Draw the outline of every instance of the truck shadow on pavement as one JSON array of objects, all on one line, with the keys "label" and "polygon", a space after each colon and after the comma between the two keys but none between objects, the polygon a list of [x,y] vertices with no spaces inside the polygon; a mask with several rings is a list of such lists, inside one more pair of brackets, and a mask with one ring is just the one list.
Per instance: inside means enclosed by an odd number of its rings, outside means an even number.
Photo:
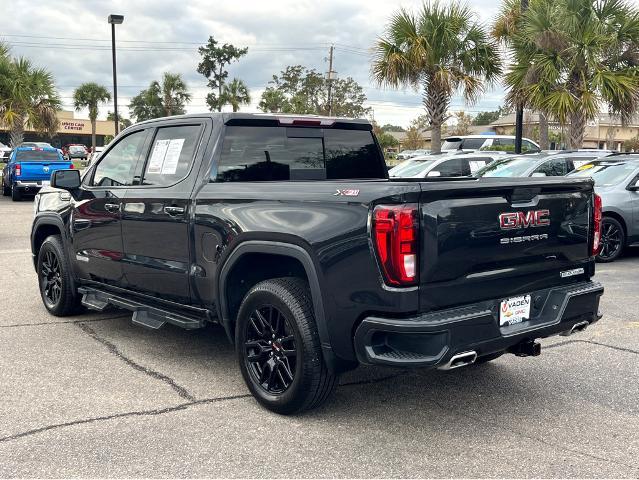
[{"label": "truck shadow on pavement", "polygon": [[[502,410],[504,405],[518,404],[518,415],[530,404],[533,410],[543,404],[553,406],[548,397],[554,397],[565,389],[565,381],[558,374],[543,379],[543,371],[551,367],[542,357],[519,359],[509,354],[489,364],[472,366],[449,372],[418,369],[399,369],[363,366],[342,376],[334,398],[321,408],[304,416],[328,415],[332,416],[353,415],[353,409],[364,412],[369,409],[387,408],[390,402],[394,408],[419,408],[448,405],[457,408],[465,404],[472,406],[481,415]],[[164,382],[185,401],[189,402],[227,397],[250,396],[241,377],[234,349],[222,328],[214,325],[202,330],[189,331],[168,325],[157,331],[146,330],[131,324],[127,316],[101,322],[79,323],[80,328],[112,353],[135,369]],[[539,376],[539,380],[531,383],[530,375]],[[554,380],[558,383],[550,388],[547,383]],[[571,371],[565,371],[566,376],[572,375]]]}]

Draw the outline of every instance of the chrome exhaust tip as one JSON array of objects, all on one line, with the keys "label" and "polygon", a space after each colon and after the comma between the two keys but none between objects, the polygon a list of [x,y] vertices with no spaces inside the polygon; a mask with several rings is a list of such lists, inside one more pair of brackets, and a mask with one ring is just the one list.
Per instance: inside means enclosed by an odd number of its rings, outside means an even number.
[{"label": "chrome exhaust tip", "polygon": [[590,322],[586,321],[582,321],[575,324],[570,330],[564,332],[563,331],[561,335],[565,336],[569,336],[583,331],[589,326]]},{"label": "chrome exhaust tip", "polygon": [[474,351],[469,351],[454,355],[447,363],[443,365],[438,367],[438,369],[443,370],[449,370],[466,366],[472,364],[476,361],[477,357],[477,353]]}]

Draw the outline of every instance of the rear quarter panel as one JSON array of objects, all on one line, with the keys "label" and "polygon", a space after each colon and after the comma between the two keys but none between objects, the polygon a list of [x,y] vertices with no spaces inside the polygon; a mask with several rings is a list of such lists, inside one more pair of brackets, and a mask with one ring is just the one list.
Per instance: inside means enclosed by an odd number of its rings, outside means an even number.
[{"label": "rear quarter panel", "polygon": [[[202,305],[214,304],[217,287],[216,273],[234,248],[248,240],[268,240],[298,245],[308,252],[314,262],[320,285],[330,339],[335,353],[345,358],[354,358],[352,350],[352,332],[355,322],[368,312],[386,312],[396,314],[416,311],[418,306],[417,289],[397,291],[384,287],[369,241],[369,215],[371,204],[377,202],[418,202],[420,185],[383,181],[311,182],[208,183],[200,190],[196,198],[194,236],[195,257],[204,270],[205,275],[196,286]],[[338,195],[337,190],[355,189],[360,191],[356,197]]]}]

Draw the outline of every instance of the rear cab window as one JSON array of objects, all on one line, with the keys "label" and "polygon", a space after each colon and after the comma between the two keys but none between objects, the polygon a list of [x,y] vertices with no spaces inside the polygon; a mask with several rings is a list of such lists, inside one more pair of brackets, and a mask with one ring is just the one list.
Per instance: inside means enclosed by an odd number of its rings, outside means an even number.
[{"label": "rear cab window", "polygon": [[211,181],[223,182],[246,181],[327,180],[350,179],[386,179],[387,175],[384,160],[370,130],[363,130],[332,128],[312,128],[281,126],[226,126],[221,156],[217,170],[212,173]]},{"label": "rear cab window", "polygon": [[48,162],[65,161],[57,151],[46,150],[16,150],[15,161],[17,162],[28,161],[41,162],[50,161]]}]

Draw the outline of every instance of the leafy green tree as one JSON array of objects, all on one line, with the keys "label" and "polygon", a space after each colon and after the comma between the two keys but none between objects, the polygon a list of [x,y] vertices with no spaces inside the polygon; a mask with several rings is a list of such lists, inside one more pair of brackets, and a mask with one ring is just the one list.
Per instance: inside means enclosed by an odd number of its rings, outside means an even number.
[{"label": "leafy green tree", "polygon": [[[272,112],[279,111],[284,113],[329,115],[328,80],[320,73],[313,69],[308,69],[301,65],[289,66],[278,75],[273,75],[269,85],[263,93],[258,107],[264,112]],[[354,79],[348,77],[344,79],[332,79],[332,115],[344,117],[365,117],[371,109],[364,106],[366,99],[363,89]]]},{"label": "leafy green tree", "polygon": [[497,120],[506,114],[510,113],[509,109],[500,107],[494,111],[483,111],[478,113],[473,119],[472,124],[477,126],[478,125],[487,125]]},{"label": "leafy green tree", "polygon": [[52,74],[43,68],[34,67],[32,63],[24,57],[10,58],[8,46],[0,43],[0,119],[9,129],[10,146],[15,147],[23,142],[25,128],[32,128],[39,132],[51,136],[55,135],[59,124],[56,111],[61,108],[61,101],[55,86]]},{"label": "leafy green tree", "polygon": [[241,104],[249,104],[251,100],[249,90],[245,83],[241,79],[234,78],[230,83],[223,85],[222,94],[219,101],[223,104],[229,104],[232,106],[233,112],[238,112]]},{"label": "leafy green tree", "polygon": [[223,87],[228,76],[227,66],[243,57],[248,52],[248,48],[238,48],[231,44],[226,43],[220,46],[218,42],[210,35],[207,45],[197,48],[203,60],[198,64],[197,71],[206,77],[208,87],[218,92],[213,91],[208,94],[206,100],[211,111],[215,110],[220,111],[225,103],[223,97]]},{"label": "leafy green tree", "polygon": [[505,15],[506,20],[496,24],[494,31],[507,34],[514,60],[506,77],[511,104],[521,103],[551,116],[569,129],[569,148],[581,148],[587,121],[595,118],[601,105],[607,105],[610,113],[619,117],[624,125],[639,108],[639,9],[624,0],[532,0],[525,14],[517,14],[518,0],[508,0],[502,10],[512,12]]},{"label": "leafy green tree", "polygon": [[[127,128],[133,124],[131,120],[122,116],[120,113],[118,116],[120,126],[119,131],[121,131]],[[106,121],[114,121],[115,117],[114,113],[109,111],[107,115]]]},{"label": "leafy green tree", "polygon": [[150,119],[166,116],[180,115],[186,113],[185,105],[190,101],[191,97],[186,84],[183,80],[180,74],[163,73],[162,82],[152,81],[148,89],[143,90],[137,95],[131,98],[129,105],[130,114],[138,122]]},{"label": "leafy green tree", "polygon": [[457,135],[457,136],[470,134],[472,122],[473,118],[469,115],[462,111],[457,111],[453,116],[456,121],[455,125],[450,129],[450,135]]},{"label": "leafy green tree", "polygon": [[99,112],[99,104],[107,102],[111,100],[111,95],[105,87],[93,82],[89,82],[81,85],[74,90],[73,97],[74,107],[77,112],[84,108],[88,108],[89,112],[89,117],[91,124],[92,136],[91,134],[92,150],[90,151],[95,151],[96,143],[96,123]]},{"label": "leafy green tree", "polygon": [[441,131],[452,95],[460,90],[468,103],[473,103],[482,91],[485,83],[495,81],[501,73],[501,65],[497,44],[480,24],[475,21],[478,15],[457,1],[444,6],[436,0],[425,2],[417,15],[402,8],[392,16],[384,34],[374,46],[374,58],[371,69],[374,80],[379,84],[397,88],[401,86],[422,89],[423,101],[432,131],[431,149],[438,153],[441,148]]},{"label": "leafy green tree", "polygon": [[403,127],[395,125],[390,124],[386,124],[381,127],[382,132],[404,132],[405,130]]},{"label": "leafy green tree", "polygon": [[399,145],[399,142],[394,136],[387,132],[383,132],[376,137],[383,151],[391,147],[395,147]]}]

